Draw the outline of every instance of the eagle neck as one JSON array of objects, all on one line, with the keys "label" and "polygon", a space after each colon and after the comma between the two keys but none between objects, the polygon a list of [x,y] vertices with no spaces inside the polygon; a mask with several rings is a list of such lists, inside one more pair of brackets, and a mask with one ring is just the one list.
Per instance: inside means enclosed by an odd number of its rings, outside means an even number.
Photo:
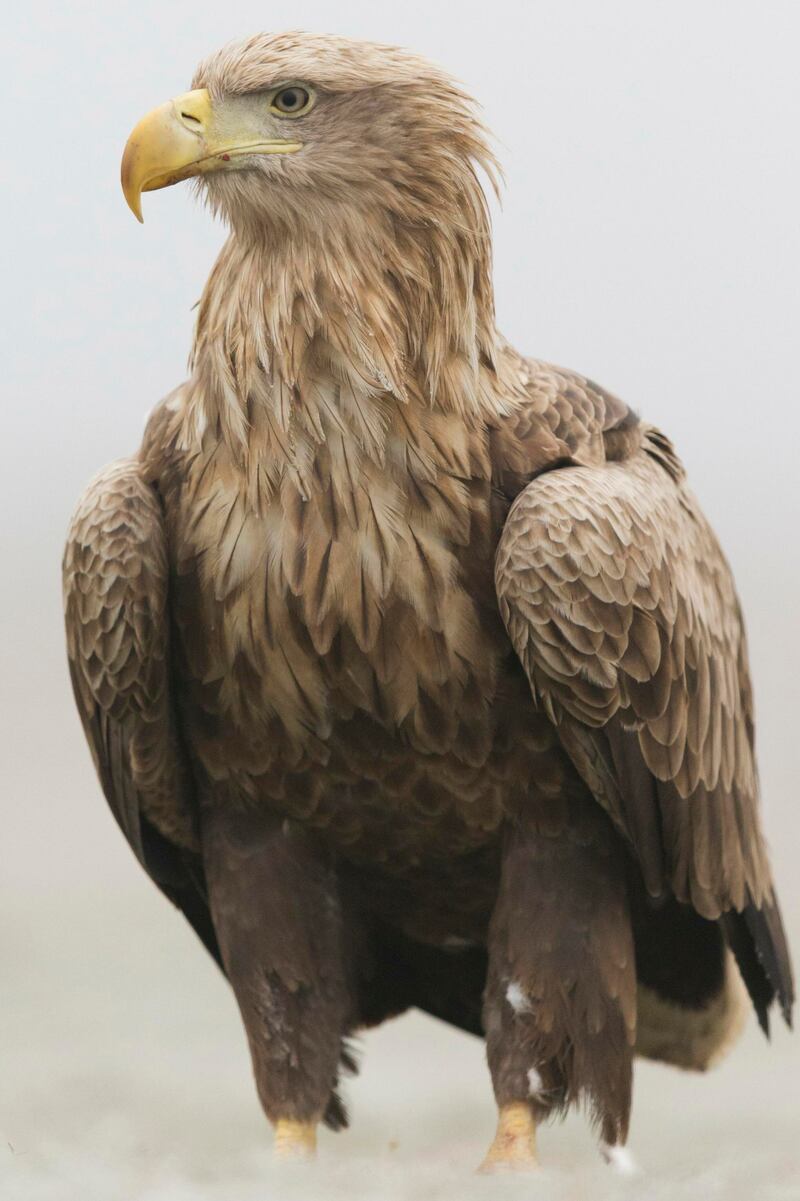
[{"label": "eagle neck", "polygon": [[298,443],[323,443],[332,428],[344,422],[371,457],[381,458],[386,404],[412,406],[461,415],[471,423],[497,404],[497,335],[495,331],[488,227],[453,229],[439,225],[405,227],[390,214],[365,237],[362,215],[324,232],[304,227],[262,230],[260,236],[233,233],[218,258],[201,299],[191,363],[189,402],[191,428],[209,431],[228,445],[232,458],[246,466],[266,455],[283,459],[288,470],[298,471]]}]

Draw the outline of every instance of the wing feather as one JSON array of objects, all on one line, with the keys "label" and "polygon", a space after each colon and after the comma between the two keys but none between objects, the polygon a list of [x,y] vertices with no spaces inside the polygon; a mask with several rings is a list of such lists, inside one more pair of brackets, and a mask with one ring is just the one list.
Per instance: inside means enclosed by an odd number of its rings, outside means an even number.
[{"label": "wing feather", "polygon": [[179,738],[170,694],[167,550],[163,519],[157,494],[142,478],[136,460],[123,460],[105,469],[89,485],[78,504],[70,526],[63,562],[64,607],[69,665],[75,699],[104,794],[115,817],[136,856],[160,888],[181,909],[218,962],[219,954],[208,910],[197,835],[191,776]]},{"label": "wing feather", "polygon": [[[744,629],[729,567],[663,436],[649,430],[642,449],[627,459],[599,465],[569,465],[538,477],[523,490],[512,507],[497,551],[496,580],[500,611],[535,695],[557,723],[563,744],[597,799],[602,803],[637,855],[647,889],[655,895],[667,891],[711,920],[723,917],[733,950],[757,936],[757,958],[787,1014],[792,1000],[791,972],[759,820],[757,779],[752,736],[752,703]],[[758,1005],[763,1005],[764,986],[753,983]]]}]

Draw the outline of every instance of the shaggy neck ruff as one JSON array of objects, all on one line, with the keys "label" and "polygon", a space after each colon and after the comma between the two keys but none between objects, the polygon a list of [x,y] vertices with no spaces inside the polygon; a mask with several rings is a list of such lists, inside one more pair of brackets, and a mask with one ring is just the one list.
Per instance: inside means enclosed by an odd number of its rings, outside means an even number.
[{"label": "shaggy neck ruff", "polygon": [[244,470],[257,464],[271,476],[287,471],[306,478],[313,466],[313,449],[333,430],[347,430],[371,459],[383,459],[391,408],[401,404],[459,416],[470,424],[498,408],[497,348],[492,287],[490,228],[484,195],[470,164],[462,164],[458,179],[440,187],[448,203],[436,218],[410,220],[391,206],[363,211],[339,202],[329,215],[320,206],[302,217],[278,210],[267,220],[256,221],[252,213],[231,214],[234,229],[212,272],[200,303],[192,360],[185,428],[223,441]]}]

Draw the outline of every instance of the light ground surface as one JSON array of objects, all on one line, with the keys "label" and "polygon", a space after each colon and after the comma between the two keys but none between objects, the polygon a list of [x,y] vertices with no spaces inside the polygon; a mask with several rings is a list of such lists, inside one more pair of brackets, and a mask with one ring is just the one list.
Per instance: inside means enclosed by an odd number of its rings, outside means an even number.
[{"label": "light ground surface", "polygon": [[770,1049],[752,1025],[733,1057],[703,1078],[648,1064],[638,1065],[631,1148],[642,1171],[636,1179],[619,1179],[600,1161],[586,1126],[578,1116],[540,1133],[543,1168],[534,1178],[487,1178],[472,1175],[493,1131],[494,1113],[481,1043],[416,1013],[388,1024],[362,1039],[362,1074],[346,1086],[354,1126],[342,1136],[323,1134],[317,1167],[276,1170],[269,1157],[270,1136],[255,1098],[243,1036],[232,996],[199,944],[158,896],[139,892],[38,900],[3,913],[13,936],[4,951],[3,1073],[0,1082],[0,1197],[9,1201],[324,1201],[530,1198],[557,1201],[615,1198],[654,1201],[795,1201],[800,1195],[800,1045],[777,1029]]}]

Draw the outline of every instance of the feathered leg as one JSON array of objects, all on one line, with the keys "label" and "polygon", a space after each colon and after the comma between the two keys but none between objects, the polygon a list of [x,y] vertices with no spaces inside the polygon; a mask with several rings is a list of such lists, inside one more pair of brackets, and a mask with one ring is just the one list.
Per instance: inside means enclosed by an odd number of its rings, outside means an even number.
[{"label": "feathered leg", "polygon": [[336,1129],[346,1124],[346,1114],[335,1090],[340,1061],[348,1063],[343,1041],[352,1021],[353,1001],[348,969],[348,932],[335,870],[310,835],[295,824],[263,813],[242,813],[219,805],[204,810],[202,834],[211,910],[225,966],[239,1005],[249,1042],[258,1093],[267,1116],[275,1127],[275,1151],[280,1157],[313,1155],[320,1120]]},{"label": "feathered leg", "polygon": [[497,1135],[483,1168],[532,1166],[534,1162],[534,1122],[580,1099],[586,1102],[608,1148],[623,1145],[627,1134],[631,1094],[631,1070],[635,1028],[636,981],[633,945],[621,849],[611,824],[592,800],[575,790],[571,796],[535,798],[507,829],[498,897],[490,928],[488,977],[484,1003],[487,1054],[500,1115]]}]

